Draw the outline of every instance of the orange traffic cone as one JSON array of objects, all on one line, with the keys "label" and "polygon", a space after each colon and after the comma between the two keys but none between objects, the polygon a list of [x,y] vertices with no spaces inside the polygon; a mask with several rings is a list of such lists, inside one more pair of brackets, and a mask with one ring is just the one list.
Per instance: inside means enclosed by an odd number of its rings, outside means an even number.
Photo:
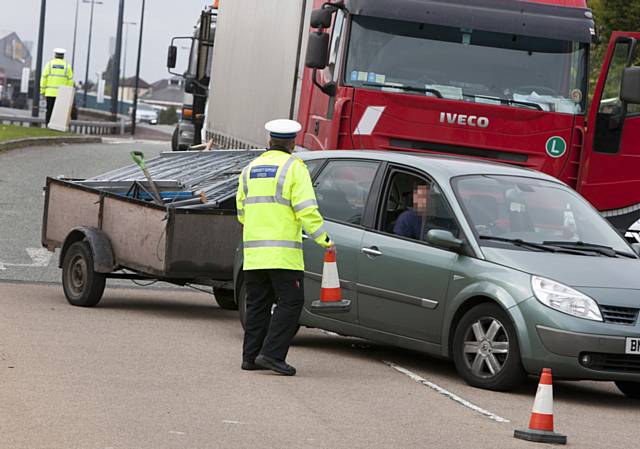
[{"label": "orange traffic cone", "polygon": [[312,311],[319,312],[338,312],[350,310],[351,304],[351,300],[343,300],[342,297],[336,259],[336,253],[335,249],[327,249],[325,253],[320,296],[320,300],[312,303],[311,307]]},{"label": "orange traffic cone", "polygon": [[514,430],[514,437],[528,441],[555,444],[566,444],[567,440],[567,436],[554,432],[553,403],[552,369],[544,368],[540,380],[532,411],[528,430]]}]

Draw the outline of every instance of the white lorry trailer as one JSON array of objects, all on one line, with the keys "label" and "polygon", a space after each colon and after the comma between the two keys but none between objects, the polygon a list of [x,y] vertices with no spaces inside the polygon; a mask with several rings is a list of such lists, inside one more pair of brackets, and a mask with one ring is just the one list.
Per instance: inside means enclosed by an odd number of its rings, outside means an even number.
[{"label": "white lorry trailer", "polygon": [[217,63],[213,65],[211,80],[209,104],[204,131],[207,140],[213,138],[217,146],[224,148],[253,148],[264,147],[266,135],[263,127],[267,121],[277,118],[296,118],[299,95],[304,66],[304,57],[313,2],[309,0],[270,0],[266,3],[253,0],[228,0],[220,2],[213,59]]}]

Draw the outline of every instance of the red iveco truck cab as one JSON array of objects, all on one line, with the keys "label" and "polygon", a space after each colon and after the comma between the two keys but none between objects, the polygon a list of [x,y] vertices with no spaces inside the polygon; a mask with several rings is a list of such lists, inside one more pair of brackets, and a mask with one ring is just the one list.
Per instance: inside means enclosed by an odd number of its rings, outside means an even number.
[{"label": "red iveco truck cab", "polygon": [[[238,39],[233,40],[234,56],[218,69],[239,81],[253,104],[239,111],[238,120],[245,118],[243,130],[229,133],[230,115],[243,93],[218,82],[229,100],[217,103],[218,112],[208,117],[210,135],[230,147],[247,142],[257,147],[256,139],[243,139],[243,133],[259,133],[262,120],[286,114],[302,123],[304,129],[297,144],[309,150],[340,149],[375,149],[453,154],[509,163],[546,172],[574,187],[619,229],[625,230],[640,217],[640,67],[636,67],[638,32],[616,32],[612,36],[590,106],[588,85],[590,48],[596,37],[594,19],[584,0],[349,0],[328,2],[319,0],[273,0],[271,15],[239,10],[242,0],[222,1],[218,36],[233,29],[247,37],[248,28],[241,26],[247,15],[256,18],[252,25],[254,47],[283,38],[271,52],[246,56],[244,70],[232,70],[234,62],[243,60]],[[299,28],[275,25],[271,16],[299,22]],[[280,101],[291,108],[271,108]],[[227,20],[224,8],[235,9]],[[282,84],[289,93],[282,101]],[[247,127],[253,118],[260,120]]]}]

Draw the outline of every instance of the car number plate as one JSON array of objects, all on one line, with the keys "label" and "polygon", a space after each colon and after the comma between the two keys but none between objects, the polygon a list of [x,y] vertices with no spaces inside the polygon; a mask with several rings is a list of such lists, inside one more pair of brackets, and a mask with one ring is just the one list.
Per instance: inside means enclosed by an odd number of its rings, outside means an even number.
[{"label": "car number plate", "polygon": [[640,355],[640,338],[626,338],[626,354],[636,354]]}]

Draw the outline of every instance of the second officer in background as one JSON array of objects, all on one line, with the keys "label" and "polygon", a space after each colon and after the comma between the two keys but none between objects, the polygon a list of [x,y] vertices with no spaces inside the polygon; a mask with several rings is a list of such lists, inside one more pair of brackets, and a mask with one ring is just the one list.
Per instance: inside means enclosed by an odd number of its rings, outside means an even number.
[{"label": "second officer in background", "polygon": [[[284,375],[294,376],[297,370],[285,362],[291,340],[295,335],[304,302],[304,291],[303,287],[304,267],[302,243],[302,228],[322,247],[332,247],[333,243],[324,228],[323,219],[319,211],[309,172],[304,162],[291,154],[295,147],[295,139],[302,126],[298,123],[290,120],[274,120],[265,125],[271,136],[269,149],[246,167],[241,174],[236,198],[239,221],[243,224],[244,278],[247,292],[245,330],[242,370],[268,369]],[[272,305],[275,301],[277,305],[271,316]]]},{"label": "second officer in background", "polygon": [[46,124],[49,124],[57,96],[59,87],[64,86],[73,86],[73,72],[71,66],[64,59],[67,50],[57,47],[54,51],[54,58],[47,63],[42,73],[40,84],[40,89],[41,93],[46,99]]}]

